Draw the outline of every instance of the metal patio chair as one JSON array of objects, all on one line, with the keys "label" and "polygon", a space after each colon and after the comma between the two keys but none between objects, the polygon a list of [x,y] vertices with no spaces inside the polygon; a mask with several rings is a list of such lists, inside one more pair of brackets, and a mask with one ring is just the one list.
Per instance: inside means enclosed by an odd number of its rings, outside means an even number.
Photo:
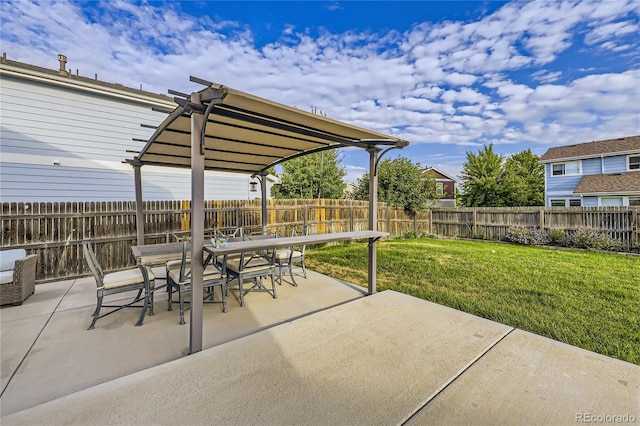
[{"label": "metal patio chair", "polygon": [[[88,240],[83,240],[83,256],[95,278],[97,289],[97,303],[96,308],[92,314],[93,318],[88,330],[94,329],[97,320],[125,308],[141,308],[142,311],[136,326],[141,325],[144,319],[145,312],[149,309],[149,314],[153,316],[153,293],[155,282],[155,277],[150,269],[146,267],[146,273],[148,276],[148,282],[140,268],[131,269],[105,274],[102,269],[98,261],[90,241]],[[103,304],[104,297],[112,295],[134,291],[138,291],[134,299],[128,303],[117,305],[107,305]],[[100,315],[102,308],[116,308],[108,312]],[[134,305],[142,301],[143,305]]]},{"label": "metal patio chair", "polygon": [[[275,282],[275,250],[270,251],[248,252],[243,252],[237,257],[227,257],[224,261],[228,282],[234,280],[238,280],[238,287],[231,289],[239,292],[240,302],[240,306],[245,306],[244,300],[244,296],[251,291],[258,291],[270,293],[275,300],[277,297]],[[256,235],[245,235],[244,240],[252,240],[270,238],[275,238],[277,234]],[[271,278],[271,290],[265,287],[261,281],[268,276]],[[254,284],[248,289],[244,289],[244,281],[248,279],[253,280]],[[227,290],[230,288],[227,282]]]},{"label": "metal patio chair", "polygon": [[[191,244],[189,240],[183,240],[182,257],[179,268],[171,267],[167,264],[168,311],[172,311],[173,295],[174,290],[178,293],[179,299],[178,301],[180,310],[180,324],[185,324],[184,314],[187,309],[185,305],[190,302],[185,301],[185,295],[191,291],[191,275],[190,260],[188,256]],[[226,277],[213,263],[208,256],[203,262],[204,269],[203,280],[203,288],[206,292],[204,299],[204,303],[221,303],[223,306],[223,312],[227,313],[226,294]],[[217,302],[214,298],[214,287],[219,286],[221,290],[221,300]]]},{"label": "metal patio chair", "polygon": [[[281,285],[283,280],[282,275],[283,268],[287,267],[291,278],[291,284],[297,287],[298,285],[295,280],[293,270],[292,268],[294,263],[301,263],[302,270],[304,279],[307,279],[305,263],[305,245],[295,246],[286,249],[278,249],[275,253],[275,263],[278,268],[278,277],[277,281]],[[296,226],[293,227],[291,236],[293,237],[297,236],[308,235],[308,226],[305,225],[300,232]]]}]

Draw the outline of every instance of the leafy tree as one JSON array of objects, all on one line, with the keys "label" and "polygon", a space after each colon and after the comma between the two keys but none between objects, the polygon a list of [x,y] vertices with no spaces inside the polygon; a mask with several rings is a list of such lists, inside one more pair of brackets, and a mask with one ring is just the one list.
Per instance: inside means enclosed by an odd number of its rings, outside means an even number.
[{"label": "leafy tree", "polygon": [[504,197],[505,205],[510,206],[540,206],[544,205],[544,169],[543,165],[539,163],[539,157],[533,153],[529,149],[513,155],[507,159],[504,165],[503,176]]},{"label": "leafy tree", "polygon": [[[407,211],[418,211],[426,209],[428,200],[437,199],[435,179],[425,179],[422,175],[422,168],[419,163],[415,163],[404,157],[398,157],[394,159],[385,159],[380,162],[378,168],[378,200],[402,207]],[[353,194],[355,199],[368,200],[369,196],[369,173],[365,173],[358,181]]]},{"label": "leafy tree", "polygon": [[485,146],[476,154],[467,151],[467,161],[463,167],[462,175],[464,192],[461,197],[464,206],[505,206],[510,207],[544,205],[544,168],[539,162],[539,157],[528,150],[515,154],[505,160],[503,156],[496,154],[493,150],[493,145]]},{"label": "leafy tree", "polygon": [[467,151],[466,158],[467,160],[463,167],[462,173],[464,193],[461,198],[464,205],[469,207],[474,206],[504,206],[502,181],[502,170],[503,156],[496,154],[493,150],[493,143],[488,146],[486,146],[476,154]]},{"label": "leafy tree", "polygon": [[282,163],[281,185],[273,185],[271,195],[275,198],[283,199],[300,198],[306,199],[321,198],[338,199],[343,198],[345,186],[343,179],[346,174],[337,150],[328,150],[291,159]]}]

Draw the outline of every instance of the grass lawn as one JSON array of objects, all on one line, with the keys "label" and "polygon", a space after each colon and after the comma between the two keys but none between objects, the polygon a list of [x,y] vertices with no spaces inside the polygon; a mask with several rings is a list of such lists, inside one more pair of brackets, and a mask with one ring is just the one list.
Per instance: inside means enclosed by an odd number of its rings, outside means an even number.
[{"label": "grass lawn", "polygon": [[[478,241],[427,239],[398,239],[378,242],[378,291],[390,289],[541,335],[579,347],[640,365],[640,257],[598,252],[570,251]],[[367,287],[367,249],[364,243],[348,243],[306,251],[306,261],[309,268],[324,274]]]}]

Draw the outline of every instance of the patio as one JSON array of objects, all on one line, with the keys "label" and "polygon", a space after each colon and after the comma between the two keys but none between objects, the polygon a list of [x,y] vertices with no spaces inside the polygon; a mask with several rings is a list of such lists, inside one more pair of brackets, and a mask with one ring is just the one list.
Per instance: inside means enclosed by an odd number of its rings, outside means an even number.
[{"label": "patio", "polygon": [[163,292],[157,294],[155,316],[147,317],[143,326],[135,328],[138,310],[126,310],[99,320],[94,331],[86,331],[95,302],[95,285],[91,277],[40,285],[24,305],[0,309],[2,354],[1,424],[400,424],[573,424],[602,416],[610,421],[640,420],[640,367],[580,349],[395,292],[387,291],[364,297],[367,290],[312,272],[297,288],[281,285],[278,300],[261,293],[248,295],[246,308],[240,308],[234,297],[229,298],[229,312],[223,315],[219,305],[204,305],[204,351],[188,356],[189,327],[178,325],[178,311],[167,312]]}]

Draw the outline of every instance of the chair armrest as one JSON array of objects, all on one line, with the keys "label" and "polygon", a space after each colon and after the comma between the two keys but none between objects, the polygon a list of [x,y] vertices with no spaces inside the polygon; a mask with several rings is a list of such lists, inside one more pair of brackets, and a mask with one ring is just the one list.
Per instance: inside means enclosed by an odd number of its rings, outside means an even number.
[{"label": "chair armrest", "polygon": [[36,254],[32,254],[20,259],[16,260],[14,268],[14,283],[21,286],[24,299],[25,298],[34,292],[35,288],[36,268],[38,256]]}]

